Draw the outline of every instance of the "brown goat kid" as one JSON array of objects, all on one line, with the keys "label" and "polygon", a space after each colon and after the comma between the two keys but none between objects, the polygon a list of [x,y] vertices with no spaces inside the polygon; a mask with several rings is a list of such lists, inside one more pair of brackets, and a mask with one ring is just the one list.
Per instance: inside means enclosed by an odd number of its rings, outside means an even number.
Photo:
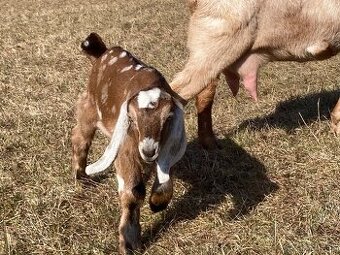
[{"label": "brown goat kid", "polygon": [[[173,189],[170,174],[170,168],[184,155],[186,144],[182,106],[174,97],[175,95],[161,74],[153,68],[147,66],[135,58],[131,54],[119,47],[108,49],[97,34],[91,33],[82,44],[83,50],[91,60],[93,65],[87,90],[79,99],[76,113],[77,123],[72,132],[72,142],[73,148],[72,165],[78,179],[100,172],[108,168],[113,161],[117,172],[118,188],[120,198],[121,214],[119,229],[119,247],[120,253],[124,254],[140,248],[141,244],[139,217],[141,205],[145,197],[145,184],[152,172],[157,172],[149,200],[150,208],[155,212],[165,209],[172,198]],[[111,138],[110,142],[103,155],[98,161],[86,167],[88,151],[97,128]]]},{"label": "brown goat kid", "polygon": [[[196,96],[196,105],[198,113],[198,132],[201,143],[206,147],[212,147],[216,145],[211,122],[211,112],[216,86],[216,80],[220,74],[224,74],[232,93],[236,96],[241,82],[253,98],[257,100],[257,81],[258,71],[261,66],[271,61],[297,61],[301,62],[326,59],[340,52],[340,0],[297,0],[283,1],[261,0],[188,0],[191,13],[187,44],[190,54],[188,61],[182,71],[176,75],[170,86],[186,101]],[[332,112],[332,129],[340,134],[340,100]]]}]

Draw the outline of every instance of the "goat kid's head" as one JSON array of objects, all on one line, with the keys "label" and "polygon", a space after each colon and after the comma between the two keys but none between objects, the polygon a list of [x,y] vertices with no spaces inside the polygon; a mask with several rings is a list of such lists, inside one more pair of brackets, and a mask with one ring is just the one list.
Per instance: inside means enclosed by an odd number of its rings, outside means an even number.
[{"label": "goat kid's head", "polygon": [[128,108],[128,114],[130,122],[130,127],[138,132],[138,140],[139,138],[138,149],[141,157],[145,162],[150,163],[156,160],[162,145],[162,142],[168,132],[168,124],[170,120],[174,115],[173,111],[175,106],[171,96],[166,92],[157,87],[147,90],[141,91],[134,97],[130,100]]}]

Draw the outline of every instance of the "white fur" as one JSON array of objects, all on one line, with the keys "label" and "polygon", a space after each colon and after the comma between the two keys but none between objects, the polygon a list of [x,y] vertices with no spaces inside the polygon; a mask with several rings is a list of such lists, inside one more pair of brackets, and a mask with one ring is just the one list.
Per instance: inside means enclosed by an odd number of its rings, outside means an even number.
[{"label": "white fur", "polygon": [[170,179],[169,174],[170,169],[175,163],[179,161],[184,154],[186,149],[186,144],[187,146],[185,131],[183,113],[183,107],[179,101],[175,100],[176,106],[173,119],[170,125],[170,133],[167,138],[159,153],[158,159],[156,160],[157,166],[157,174],[158,180],[160,184],[167,182]]},{"label": "white fur", "polygon": [[153,109],[155,107],[154,104],[157,103],[160,97],[161,91],[159,88],[155,88],[148,90],[139,92],[137,99],[139,108],[141,109],[144,108],[149,108]]},{"label": "white fur", "polygon": [[126,51],[122,51],[119,56],[119,58],[123,58],[127,56],[127,52]]},{"label": "white fur", "polygon": [[106,60],[106,59],[108,56],[108,54],[107,53],[103,55],[101,59],[101,63]]},{"label": "white fur", "polygon": [[130,65],[125,67],[119,72],[122,73],[132,69],[133,65]]},{"label": "white fur", "polygon": [[118,150],[126,135],[129,124],[127,113],[127,100],[121,106],[119,116],[109,144],[106,149],[104,153],[100,159],[94,163],[86,167],[85,171],[87,175],[92,175],[103,171],[108,168],[115,159],[118,153]]},{"label": "white fur", "polygon": [[139,64],[138,63],[135,67],[136,72],[137,71],[140,70],[143,66]]},{"label": "white fur", "polygon": [[113,57],[108,63],[108,65],[113,65],[116,61],[117,63],[118,58],[117,57]]},{"label": "white fur", "polygon": [[108,97],[108,90],[109,84],[107,83],[105,84],[104,85],[102,89],[101,99],[103,104],[107,101]]},{"label": "white fur", "polygon": [[124,190],[124,186],[125,184],[124,180],[121,176],[117,174],[116,177],[117,177],[118,185],[118,192],[122,192]]},{"label": "white fur", "polygon": [[99,108],[97,104],[96,107],[99,121],[100,120],[102,120],[102,113]]},{"label": "white fur", "polygon": [[113,105],[111,111],[113,113],[117,112],[116,111],[116,107],[117,106]]}]

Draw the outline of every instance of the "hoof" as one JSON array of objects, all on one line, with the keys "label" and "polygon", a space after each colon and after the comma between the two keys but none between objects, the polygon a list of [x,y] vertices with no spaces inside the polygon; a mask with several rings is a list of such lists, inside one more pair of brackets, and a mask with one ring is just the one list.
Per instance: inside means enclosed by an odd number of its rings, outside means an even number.
[{"label": "hoof", "polygon": [[172,184],[171,180],[167,182],[162,184],[154,184],[151,195],[149,199],[149,202],[150,208],[154,213],[162,211],[162,210],[166,209],[171,200],[173,192]]},{"label": "hoof", "polygon": [[155,204],[154,204],[151,202],[149,203],[151,211],[154,213],[156,213],[162,211],[166,209],[168,205],[168,203],[158,204],[159,205]]},{"label": "hoof", "polygon": [[87,175],[86,175],[85,171],[76,171],[76,179],[79,180],[88,180],[91,178]]}]

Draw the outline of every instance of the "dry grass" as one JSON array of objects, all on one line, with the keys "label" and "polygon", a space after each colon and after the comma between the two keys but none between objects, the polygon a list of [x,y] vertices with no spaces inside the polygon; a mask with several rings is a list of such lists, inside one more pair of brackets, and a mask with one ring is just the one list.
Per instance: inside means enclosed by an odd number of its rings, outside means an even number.
[{"label": "dry grass", "polygon": [[[186,35],[187,11],[182,1],[164,0],[118,1],[35,1],[29,0],[1,1],[0,52],[0,195],[0,254],[115,254],[117,249],[117,228],[119,216],[118,199],[113,171],[96,187],[84,188],[75,183],[70,167],[70,130],[74,124],[73,107],[78,94],[84,89],[90,64],[79,51],[79,43],[90,31],[97,31],[108,43],[122,45],[148,63],[158,68],[169,80],[184,64],[187,54],[185,47]],[[340,94],[339,57],[328,61],[304,64],[286,63],[271,64],[262,70],[260,82],[260,101],[256,106],[242,91],[235,101],[222,80],[214,109],[214,127],[223,149],[216,152],[204,152],[196,142],[196,115],[192,105],[188,105],[186,119],[189,143],[186,155],[176,168],[175,196],[168,211],[152,215],[146,203],[142,210],[143,243],[146,254],[340,254],[340,191],[339,186],[340,140],[329,131],[329,112]],[[107,141],[99,134],[91,152],[91,160],[99,157]]]}]

